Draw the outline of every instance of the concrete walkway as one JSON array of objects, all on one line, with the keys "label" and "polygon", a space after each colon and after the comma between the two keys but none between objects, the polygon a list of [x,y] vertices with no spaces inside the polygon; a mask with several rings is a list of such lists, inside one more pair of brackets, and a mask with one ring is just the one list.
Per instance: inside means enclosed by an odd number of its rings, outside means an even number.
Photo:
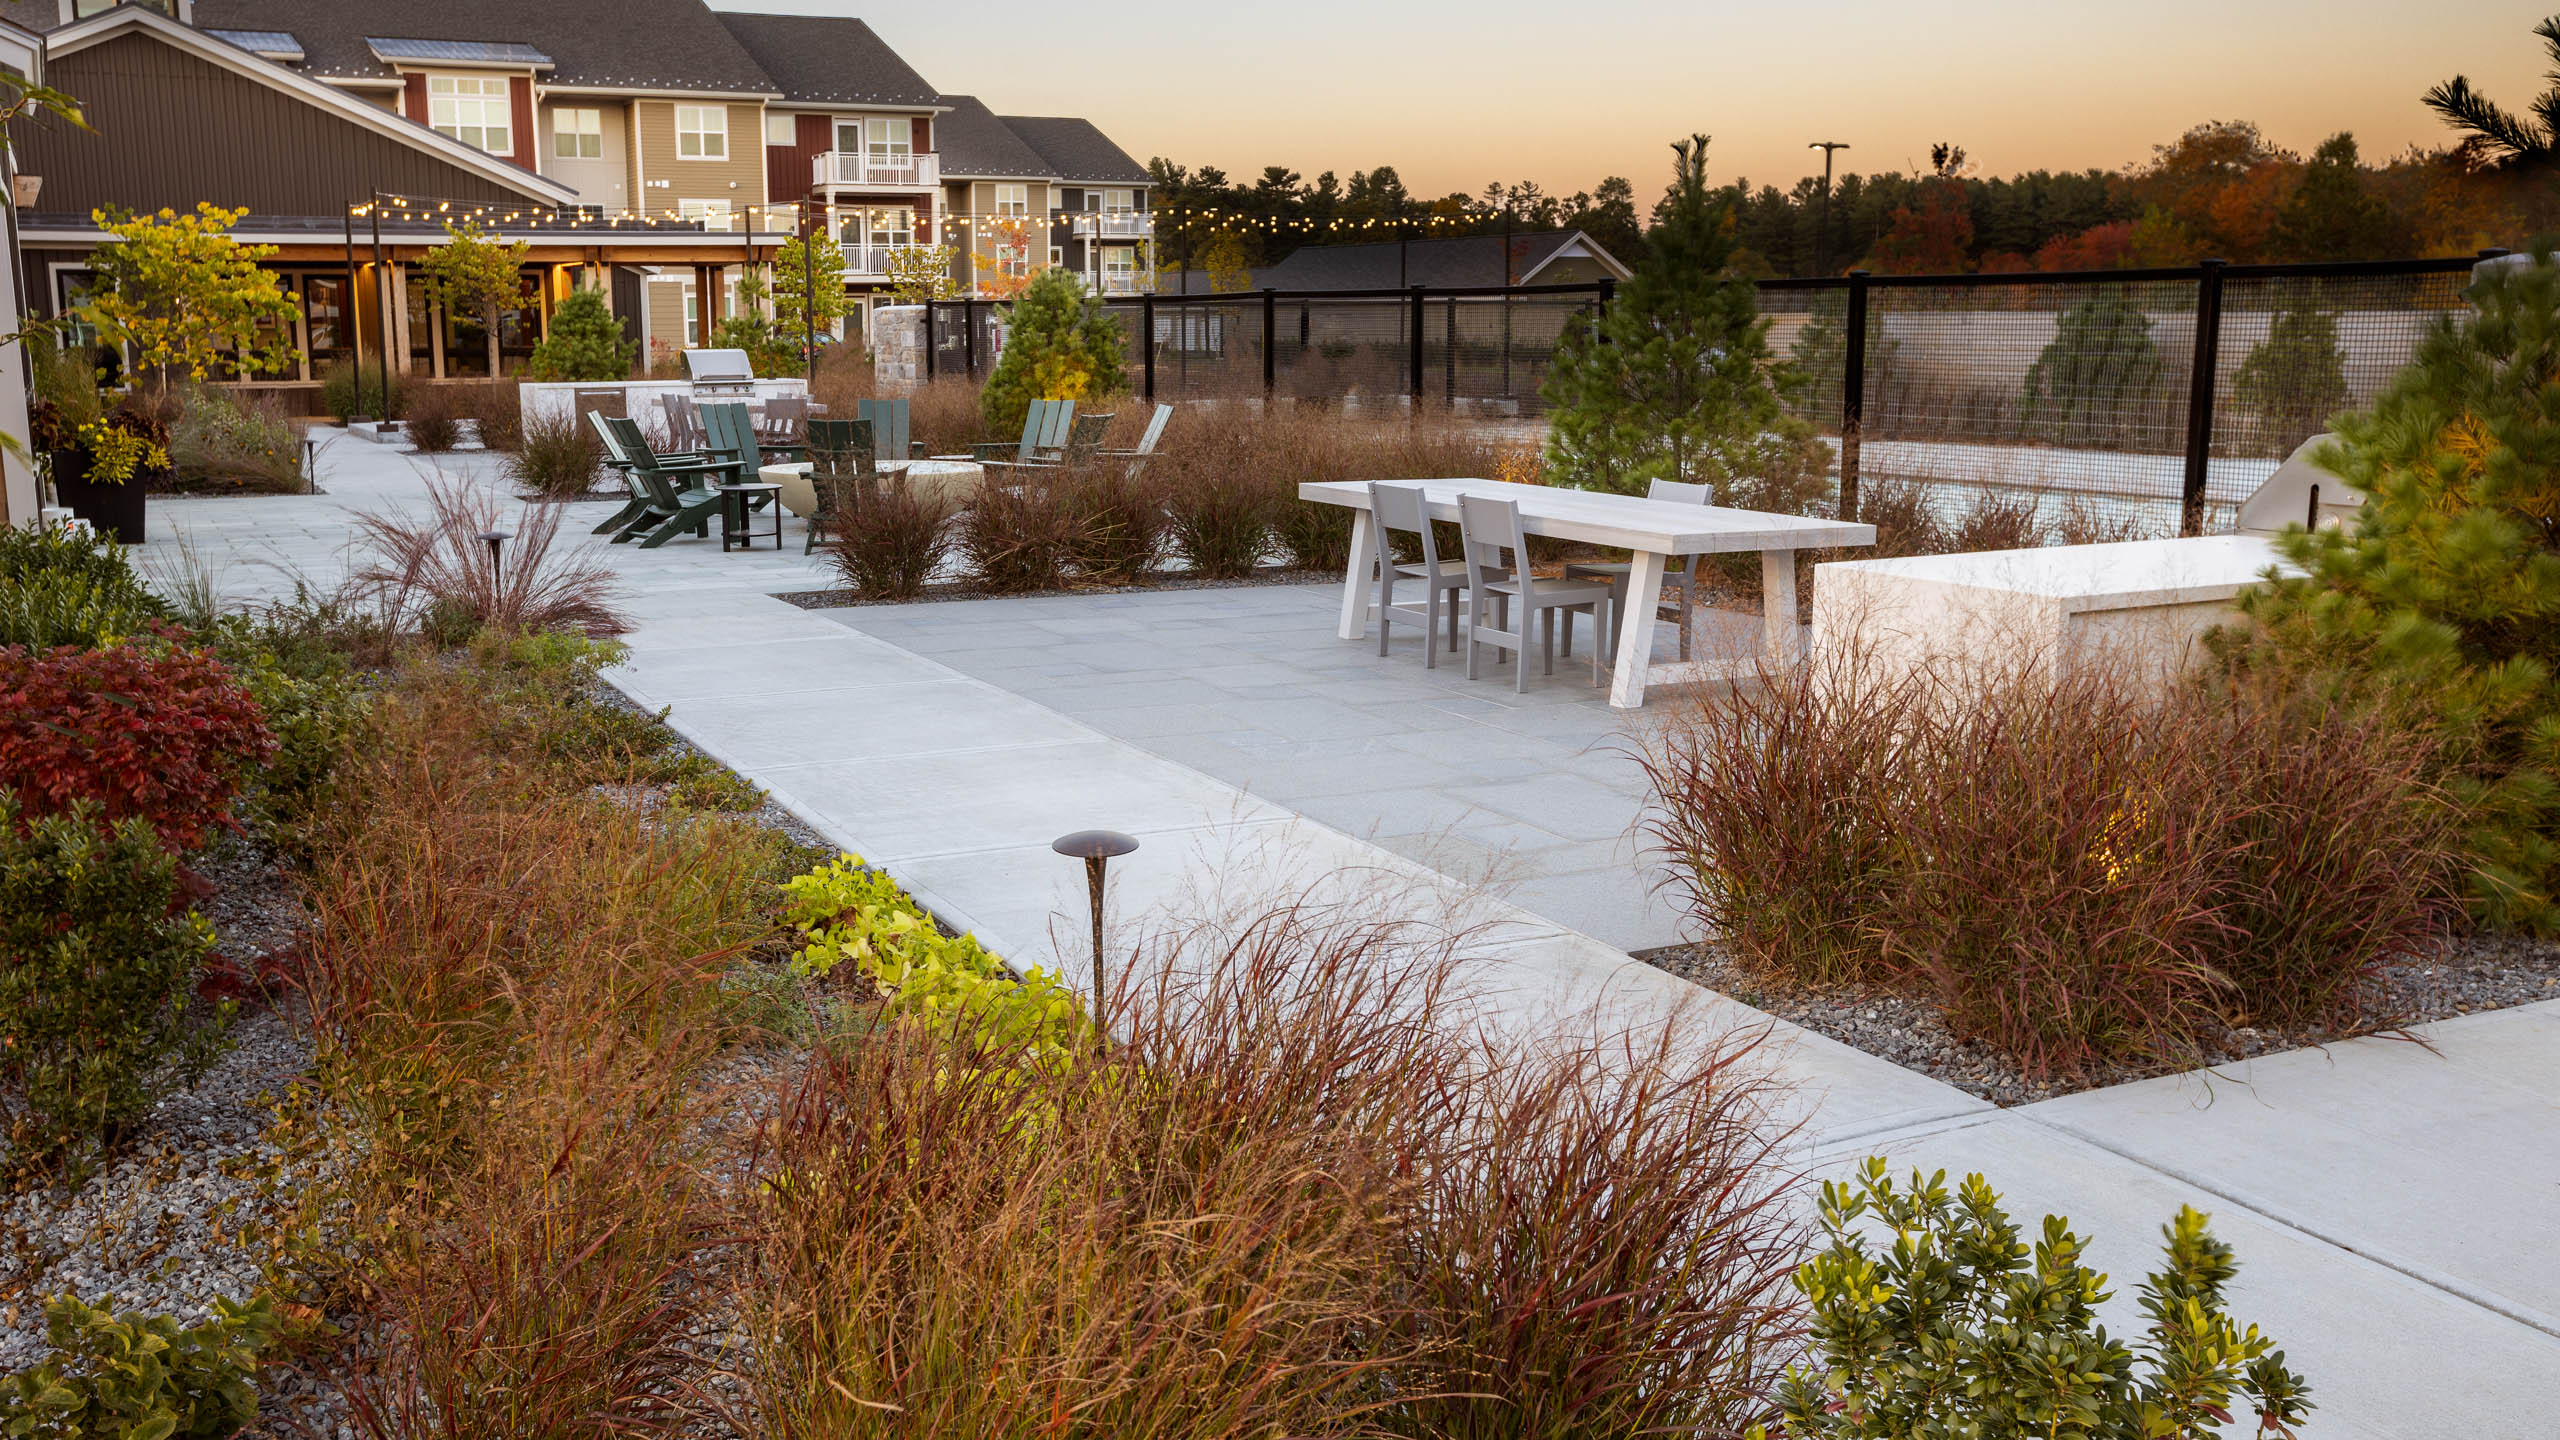
[{"label": "concrete walkway", "polygon": [[[1055,834],[1096,825],[1137,832],[1145,848],[1114,868],[1113,912],[1121,922],[1304,886],[1465,914],[1486,924],[1473,972],[1497,1018],[1518,1034],[1687,1011],[1711,1025],[1767,1024],[1773,1060],[1801,1085],[1812,1165],[1883,1153],[1899,1164],[1986,1172],[2028,1225],[2048,1210],[2070,1215],[2118,1286],[2110,1326],[2138,1332],[2131,1294],[2179,1203],[2206,1208],[2243,1262],[2233,1308],[2277,1337],[2322,1402],[2308,1435],[2503,1440],[2554,1435],[2546,1400],[2560,1360],[2560,1001],[2426,1027],[2420,1040],[2370,1039],[1999,1112],[1950,1088],[1670,978],[1578,928],[1624,907],[1576,901],[1572,873],[1638,889],[1634,845],[1600,834],[1603,800],[1561,780],[1586,779],[1631,817],[1634,798],[1593,744],[1610,712],[1563,667],[1500,732],[1574,750],[1478,739],[1461,764],[1432,760],[1454,699],[1509,705],[1509,684],[1471,686],[1415,662],[1299,629],[1286,588],[805,612],[767,597],[827,581],[792,549],[722,556],[714,542],[601,552],[633,585],[631,659],[615,682],[843,844],[882,864],[935,908],[1016,960],[1081,970],[1082,874],[1046,848]],[[324,497],[158,501],[154,538],[184,530],[235,598],[286,587],[280,561],[326,584],[337,572],[352,510],[417,501],[423,479],[408,457],[341,439],[323,457]],[[1172,744],[1186,734],[1252,758],[1236,736],[1313,739],[1303,728],[1345,724],[1434,765],[1407,769],[1370,746],[1329,779],[1319,750],[1239,773],[1216,750]],[[1352,715],[1290,707],[1306,677],[1268,671],[1270,651],[1325,649],[1349,697],[1417,683],[1433,694],[1340,702]],[[1484,859],[1547,849],[1526,825],[1590,861],[1495,897],[1473,884]],[[1113,644],[1185,626],[1198,646],[1175,674],[1149,678],[1109,668]],[[1400,831],[1386,813],[1411,791],[1483,790],[1485,803]],[[1479,786],[1463,782],[1506,749],[1514,765]],[[1615,939],[1659,935],[1656,911]],[[453,474],[486,471],[477,458],[441,462]],[[1433,833],[1465,844],[1397,843]]]}]

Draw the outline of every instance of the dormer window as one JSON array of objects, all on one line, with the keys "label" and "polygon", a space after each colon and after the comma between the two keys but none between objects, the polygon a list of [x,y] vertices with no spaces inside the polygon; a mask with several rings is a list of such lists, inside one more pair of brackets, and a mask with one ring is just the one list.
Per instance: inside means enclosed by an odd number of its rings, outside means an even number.
[{"label": "dormer window", "polygon": [[491,154],[510,155],[514,152],[509,80],[504,77],[460,75],[434,75],[427,78],[431,128],[465,144]]}]

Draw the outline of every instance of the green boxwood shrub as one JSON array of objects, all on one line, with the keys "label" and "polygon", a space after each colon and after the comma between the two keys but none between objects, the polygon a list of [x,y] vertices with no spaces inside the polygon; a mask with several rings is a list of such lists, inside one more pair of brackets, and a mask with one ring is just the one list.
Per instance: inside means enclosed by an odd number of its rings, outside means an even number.
[{"label": "green boxwood shrub", "polygon": [[26,1110],[11,1141],[23,1155],[75,1155],[146,1114],[160,1098],[194,1081],[220,1051],[228,1025],[227,1010],[207,1019],[188,1014],[199,969],[215,940],[209,923],[191,911],[175,913],[177,865],[148,824],[137,818],[106,827],[87,801],[55,815],[29,820],[12,792],[0,789],[0,1083],[20,1093]]},{"label": "green boxwood shrub", "polygon": [[93,533],[34,527],[0,527],[0,645],[45,649],[65,645],[95,646],[143,631],[154,621],[170,618],[169,605],[148,590],[133,570],[122,548],[110,539]]}]

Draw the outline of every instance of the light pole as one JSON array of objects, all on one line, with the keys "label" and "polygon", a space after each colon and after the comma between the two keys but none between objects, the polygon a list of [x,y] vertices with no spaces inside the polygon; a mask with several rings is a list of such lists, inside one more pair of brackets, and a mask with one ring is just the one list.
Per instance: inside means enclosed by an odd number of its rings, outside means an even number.
[{"label": "light pole", "polygon": [[1821,141],[1808,143],[1808,148],[1821,148],[1825,155],[1825,166],[1815,241],[1815,272],[1818,277],[1828,277],[1827,239],[1828,233],[1828,207],[1832,184],[1834,151],[1851,147],[1847,142]]},{"label": "light pole", "polygon": [[1135,851],[1140,843],[1133,837],[1117,832],[1094,830],[1064,835],[1052,843],[1055,853],[1084,860],[1087,873],[1092,930],[1093,1004],[1098,1046],[1102,1041],[1104,1023],[1107,1019],[1106,980],[1104,968],[1104,895],[1105,873],[1109,859]]}]

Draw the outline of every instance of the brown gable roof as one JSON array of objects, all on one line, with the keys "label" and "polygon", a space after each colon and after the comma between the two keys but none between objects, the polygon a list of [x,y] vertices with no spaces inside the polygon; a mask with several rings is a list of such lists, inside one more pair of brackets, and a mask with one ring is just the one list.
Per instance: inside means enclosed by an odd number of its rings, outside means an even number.
[{"label": "brown gable roof", "polygon": [[934,107],[941,103],[937,91],[860,19],[851,17],[769,14],[722,11],[715,16],[774,83],[785,101],[816,104]]},{"label": "brown gable roof", "polygon": [[700,0],[348,0],[194,0],[193,17],[200,28],[290,32],[305,53],[300,72],[321,79],[391,79],[397,73],[374,55],[370,37],[523,45],[552,59],[544,79],[549,85],[760,94],[774,93],[775,83]]},{"label": "brown gable roof", "polygon": [[1144,185],[1150,182],[1149,172],[1088,120],[1074,117],[999,116],[1004,125],[1046,160],[1061,179],[1073,183],[1094,183],[1114,185]]}]

